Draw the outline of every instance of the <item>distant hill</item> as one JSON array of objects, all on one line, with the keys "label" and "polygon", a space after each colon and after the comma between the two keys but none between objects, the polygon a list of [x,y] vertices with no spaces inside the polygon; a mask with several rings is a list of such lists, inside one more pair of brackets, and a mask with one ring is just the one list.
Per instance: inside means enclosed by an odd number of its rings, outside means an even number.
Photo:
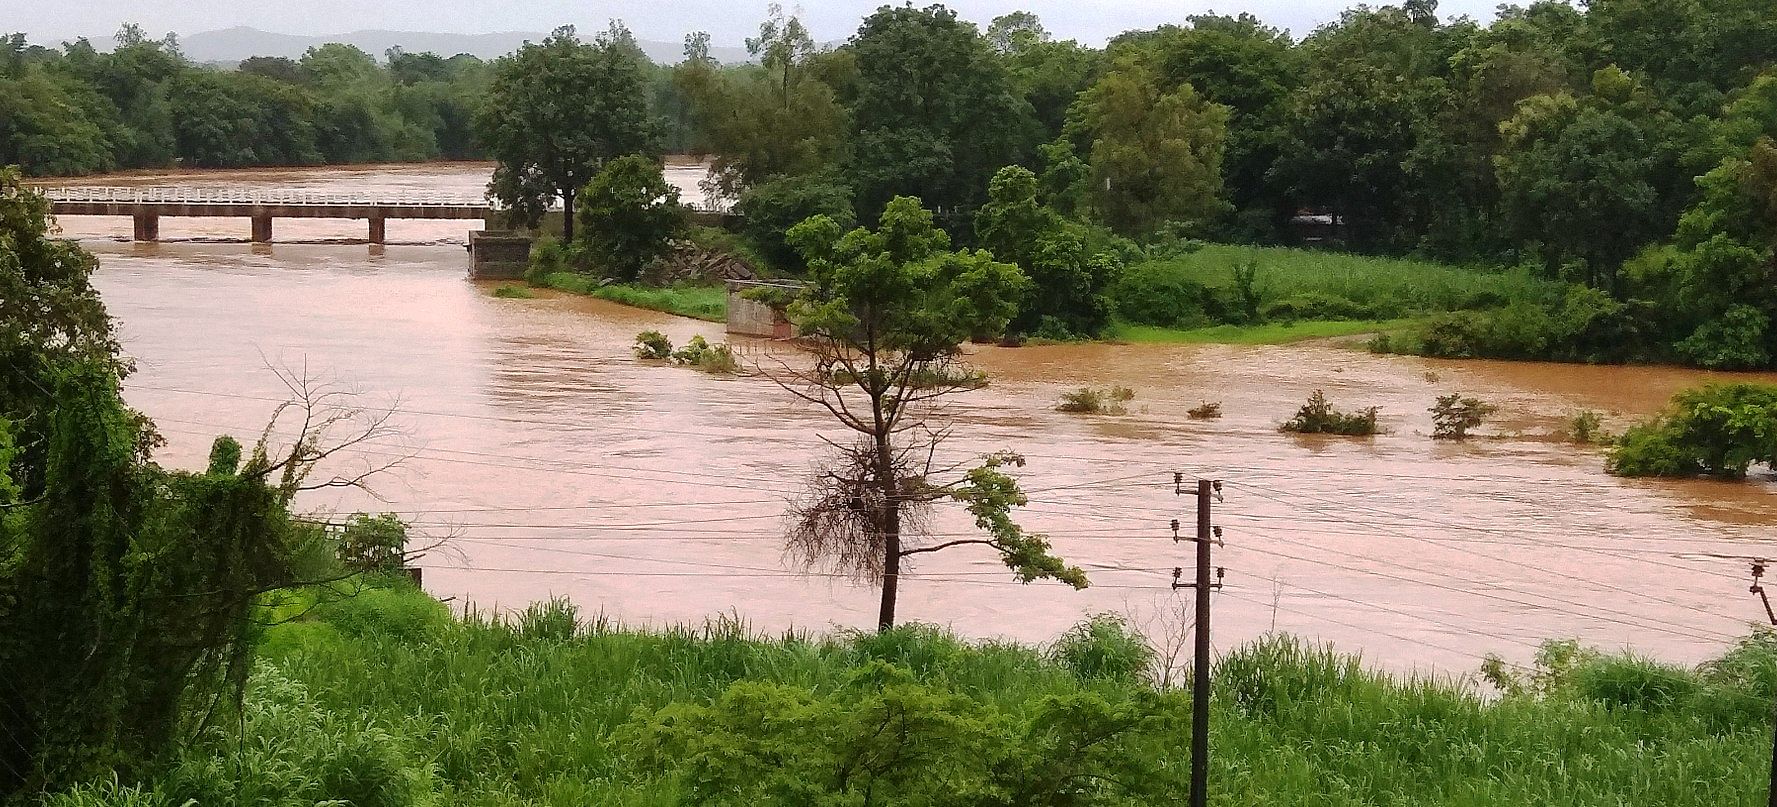
[{"label": "distant hill", "polygon": [[[380,59],[387,48],[399,46],[410,52],[434,52],[446,57],[465,52],[483,59],[497,58],[514,51],[526,41],[540,41],[548,35],[543,32],[506,32],[479,34],[462,34],[368,30],[333,35],[311,36],[276,33],[243,26],[182,36],[179,44],[186,57],[196,62],[234,64],[253,56],[281,56],[294,59],[300,57],[308,48],[328,43],[341,43],[355,46]],[[638,44],[651,60],[664,64],[676,63],[682,59],[683,44],[638,39]],[[735,47],[711,47],[711,55],[721,62],[742,62],[750,58],[744,49]],[[587,29],[581,33],[589,35],[593,30]]]}]

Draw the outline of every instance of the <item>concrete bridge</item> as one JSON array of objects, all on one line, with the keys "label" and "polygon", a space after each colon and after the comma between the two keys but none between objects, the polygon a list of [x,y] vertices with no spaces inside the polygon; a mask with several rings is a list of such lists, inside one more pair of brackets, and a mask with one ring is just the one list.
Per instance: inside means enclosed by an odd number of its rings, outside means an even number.
[{"label": "concrete bridge", "polygon": [[324,218],[368,220],[368,240],[375,244],[385,243],[386,219],[456,219],[485,220],[492,209],[486,198],[432,194],[416,194],[387,197],[377,197],[299,189],[208,187],[128,186],[69,186],[41,188],[56,215],[130,216],[134,219],[133,236],[136,241],[156,241],[159,236],[159,219],[164,216],[249,218],[253,242],[271,242],[274,218]]}]

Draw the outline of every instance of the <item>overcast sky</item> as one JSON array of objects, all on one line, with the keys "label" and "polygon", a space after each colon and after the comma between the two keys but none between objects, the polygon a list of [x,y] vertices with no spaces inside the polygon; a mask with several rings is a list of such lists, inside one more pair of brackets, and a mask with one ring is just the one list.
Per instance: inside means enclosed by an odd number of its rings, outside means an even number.
[{"label": "overcast sky", "polygon": [[[241,25],[289,34],[320,35],[367,29],[461,33],[547,30],[567,22],[586,30],[601,27],[609,18],[623,19],[639,38],[675,42],[692,30],[708,30],[717,45],[739,45],[764,16],[766,2],[707,0],[339,0],[51,0],[0,0],[0,28],[26,31],[33,41],[51,44],[74,36],[107,37],[125,21],[138,22],[154,36],[170,30],[183,35]],[[947,4],[965,17],[984,25],[994,17],[1015,9],[1033,10],[1056,36],[1098,45],[1120,31],[1182,21],[1185,16],[1211,9],[1223,13],[1249,12],[1300,37],[1354,3],[1337,0],[1172,0],[953,0]],[[802,15],[819,41],[839,41],[851,36],[861,18],[880,5],[882,0],[807,0]],[[1464,14],[1489,22],[1500,0],[1444,0],[1439,9],[1441,16]]]}]

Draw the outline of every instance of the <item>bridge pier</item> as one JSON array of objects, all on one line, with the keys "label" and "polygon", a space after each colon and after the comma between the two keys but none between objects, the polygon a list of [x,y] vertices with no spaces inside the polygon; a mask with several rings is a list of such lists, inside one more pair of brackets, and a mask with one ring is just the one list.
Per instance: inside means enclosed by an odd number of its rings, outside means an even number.
[{"label": "bridge pier", "polygon": [[133,219],[133,241],[158,241],[158,222],[159,216],[154,214],[134,214]]},{"label": "bridge pier", "polygon": [[368,231],[368,240],[370,244],[382,245],[386,243],[386,219],[382,217],[371,217],[369,220]]},{"label": "bridge pier", "polygon": [[251,241],[257,243],[269,243],[272,239],[272,217],[268,215],[254,215],[252,219],[252,232]]}]

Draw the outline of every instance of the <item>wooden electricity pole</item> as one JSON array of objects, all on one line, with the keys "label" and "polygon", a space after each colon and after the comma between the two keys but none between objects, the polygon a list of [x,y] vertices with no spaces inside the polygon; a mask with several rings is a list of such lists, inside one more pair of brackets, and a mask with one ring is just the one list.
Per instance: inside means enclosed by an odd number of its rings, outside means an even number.
[{"label": "wooden electricity pole", "polygon": [[[1752,581],[1749,591],[1759,596],[1771,625],[1777,626],[1777,612],[1774,612],[1768,595],[1761,583],[1761,579],[1766,569],[1765,559],[1752,559],[1751,566]],[[1777,807],[1777,728],[1774,728],[1771,776],[1768,785],[1768,807]],[[1777,720],[1773,724],[1777,727]]]},{"label": "wooden electricity pole", "polygon": [[[1182,568],[1173,569],[1173,589],[1193,588],[1195,596],[1195,611],[1193,623],[1194,655],[1193,669],[1190,807],[1207,807],[1208,741],[1211,654],[1210,635],[1210,594],[1213,589],[1220,589],[1224,569],[1215,568],[1212,582],[1211,543],[1219,543],[1220,531],[1211,521],[1211,496],[1220,498],[1222,485],[1219,480],[1199,479],[1195,490],[1197,519],[1195,541],[1195,580],[1191,583],[1180,582]],[[1174,473],[1175,494],[1184,495],[1183,473]],[[1172,523],[1175,542],[1179,541],[1179,523],[1176,519]]]}]

